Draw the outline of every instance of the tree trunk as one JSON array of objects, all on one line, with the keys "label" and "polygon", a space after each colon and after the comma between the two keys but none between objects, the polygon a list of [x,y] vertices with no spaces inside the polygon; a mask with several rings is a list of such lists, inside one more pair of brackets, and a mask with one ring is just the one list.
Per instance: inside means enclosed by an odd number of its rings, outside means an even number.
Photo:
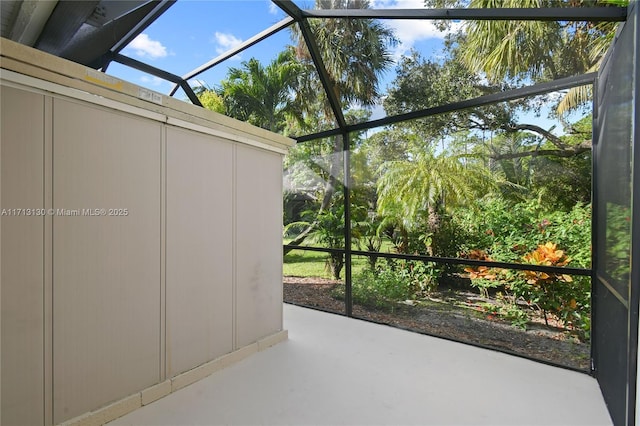
[{"label": "tree trunk", "polygon": [[344,265],[344,257],[342,253],[331,253],[328,260],[329,264],[329,268],[332,274],[334,280],[340,280],[340,275]]}]

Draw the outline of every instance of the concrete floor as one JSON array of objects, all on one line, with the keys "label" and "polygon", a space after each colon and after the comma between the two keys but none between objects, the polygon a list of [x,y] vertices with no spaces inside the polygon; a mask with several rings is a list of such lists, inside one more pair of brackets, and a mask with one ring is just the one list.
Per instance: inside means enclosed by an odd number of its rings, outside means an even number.
[{"label": "concrete floor", "polygon": [[216,425],[220,424],[317,425],[610,425],[611,421],[595,380],[589,376],[499,353],[370,323],[293,306],[285,305],[285,326],[289,331],[289,340],[252,356],[237,364],[117,420],[111,425]]}]

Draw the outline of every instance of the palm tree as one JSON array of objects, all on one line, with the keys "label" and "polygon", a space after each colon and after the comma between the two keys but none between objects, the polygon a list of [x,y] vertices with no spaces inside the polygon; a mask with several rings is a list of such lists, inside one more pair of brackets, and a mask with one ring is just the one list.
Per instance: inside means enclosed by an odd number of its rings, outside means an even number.
[{"label": "palm tree", "polygon": [[490,173],[483,167],[470,164],[463,164],[457,157],[444,154],[436,155],[428,151],[417,153],[412,159],[388,162],[385,166],[378,183],[378,211],[383,217],[389,212],[398,212],[402,215],[404,224],[407,228],[411,228],[420,214],[430,209],[434,209],[464,205],[470,200],[474,200],[480,195],[484,195],[487,189],[493,185]]},{"label": "palm tree", "polygon": [[[556,22],[506,20],[502,21],[470,21],[467,27],[461,58],[469,67],[473,71],[483,71],[491,81],[499,81],[503,78],[513,78],[520,77],[539,78],[545,74],[552,78],[557,78],[559,71],[556,67],[552,54],[558,51],[563,42],[560,24]],[[477,8],[500,7],[531,8],[541,7],[542,0],[471,0],[469,7]]]},{"label": "palm tree", "polygon": [[218,95],[222,97],[226,113],[233,117],[272,131],[281,133],[286,129],[287,120],[291,119],[302,120],[302,113],[294,98],[295,90],[301,68],[301,64],[295,59],[292,49],[287,49],[279,54],[270,64],[265,67],[255,58],[243,62],[241,68],[230,68],[227,77],[222,83]]},{"label": "palm tree", "polygon": [[[378,85],[380,75],[393,64],[389,49],[396,41],[391,29],[372,19],[310,19],[309,24],[319,48],[324,64],[331,79],[335,92],[345,108],[354,103],[371,106],[380,96]],[[369,9],[369,0],[316,0],[316,9]],[[294,31],[293,37],[298,58],[305,64],[312,65],[311,56],[300,31]],[[312,77],[307,79],[306,84],[314,89],[320,89],[320,82]],[[324,91],[314,90],[314,94]]]},{"label": "palm tree", "polygon": [[[378,86],[380,75],[393,64],[389,49],[396,41],[392,31],[380,23],[370,19],[309,19],[309,25],[319,49],[333,89],[344,109],[354,105],[373,105],[380,95]],[[334,121],[323,89],[314,69],[312,59],[301,32],[294,30],[293,36],[295,44],[296,55],[308,72],[301,74],[298,95],[306,101],[306,110],[312,114],[318,110],[318,102],[322,107],[325,124]],[[336,136],[333,141],[329,174],[320,206],[319,214],[329,208],[338,185],[341,166],[340,153],[344,150],[341,136]],[[316,0],[316,9],[365,9],[369,7],[369,0]],[[300,245],[319,223],[316,219],[304,231],[291,241],[290,245]],[[285,249],[285,254],[290,250]]]},{"label": "palm tree", "polygon": [[[612,22],[601,23],[594,26],[589,23],[565,22],[513,21],[470,21],[464,38],[462,58],[472,71],[483,71],[490,80],[497,81],[506,78],[554,79],[597,70],[607,49],[613,39],[617,24]],[[532,8],[558,5],[558,0],[470,0],[469,7],[477,8],[498,7],[521,8]],[[590,100],[592,95],[590,86],[582,86],[569,90],[557,107],[557,114],[563,115]],[[604,6],[609,5],[624,6],[628,5],[628,0],[597,0],[595,5]],[[590,5],[594,3],[581,0],[580,4]],[[430,4],[439,0],[426,0]]]},{"label": "palm tree", "polygon": [[458,157],[444,154],[436,155],[429,151],[421,151],[409,159],[389,162],[383,166],[378,184],[378,198],[377,209],[380,216],[385,218],[381,226],[392,226],[399,231],[400,240],[396,245],[399,251],[407,251],[409,231],[416,229],[426,219],[438,223],[438,216],[448,208],[463,205],[470,205],[496,186],[489,170],[478,164],[463,164]]}]

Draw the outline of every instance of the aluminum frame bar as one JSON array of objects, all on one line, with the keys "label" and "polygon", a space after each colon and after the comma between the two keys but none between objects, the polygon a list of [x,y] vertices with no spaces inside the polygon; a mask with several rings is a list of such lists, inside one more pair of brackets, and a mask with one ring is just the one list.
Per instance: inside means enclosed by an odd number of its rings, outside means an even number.
[{"label": "aluminum frame bar", "polygon": [[[289,16],[270,27],[243,42],[235,48],[231,49],[208,62],[182,76],[183,80],[187,81],[210,69],[220,63],[236,55],[276,33],[288,27],[296,21],[291,17]],[[174,86],[169,94],[170,96],[174,95],[178,88],[178,86]]]},{"label": "aluminum frame bar", "polygon": [[345,312],[347,317],[352,317],[353,313],[352,268],[352,230],[351,221],[352,221],[351,208],[351,141],[348,133],[344,133],[343,138],[343,195],[344,217],[344,237],[345,245],[344,260],[345,282]]},{"label": "aluminum frame bar", "polygon": [[329,104],[337,122],[339,128],[343,130],[343,134],[347,126],[341,103],[336,94],[334,88],[335,84],[328,73],[322,59],[321,53],[309,24],[308,20],[302,18],[302,10],[290,0],[271,0],[291,17],[297,21],[322,85],[327,97]]},{"label": "aluminum frame bar", "polygon": [[308,9],[302,10],[302,18],[342,18],[365,19],[400,19],[445,20],[523,20],[546,21],[587,21],[592,22],[615,21],[625,21],[627,16],[627,7],[573,7],[571,8],[490,8],[418,9]]},{"label": "aluminum frame bar", "polygon": [[202,105],[190,86],[181,77],[163,70],[126,56],[118,53],[113,55],[112,60],[138,70],[155,76],[174,83],[183,89],[192,103],[201,107]]},{"label": "aluminum frame bar", "polygon": [[[473,259],[440,257],[421,255],[413,255],[382,252],[374,252],[355,250],[349,250],[351,256],[359,256],[368,257],[375,256],[379,258],[385,258],[421,261],[456,265],[483,266],[506,269],[566,274],[580,276],[592,276],[592,269],[550,266],[527,264],[477,260]],[[286,245],[282,246],[290,249],[330,253],[345,253],[347,249],[334,249],[321,247],[307,246],[298,246]]]},{"label": "aluminum frame bar", "polygon": [[[598,74],[594,72],[555,80],[548,82],[536,84],[530,86],[482,96],[475,98],[411,112],[346,126],[346,131],[349,132],[366,130],[415,119],[424,118],[435,115],[462,110],[475,107],[488,105],[546,93],[594,83]],[[326,137],[342,133],[345,129],[338,128],[294,138],[299,143]]]},{"label": "aluminum frame bar", "polygon": [[[163,0],[157,1],[158,5],[153,10],[150,14],[149,14],[134,27],[130,30],[128,34],[116,43],[111,49],[111,53],[116,54],[126,47],[130,43],[143,31],[172,6],[176,3],[177,0]],[[108,67],[107,63],[104,68]]]}]

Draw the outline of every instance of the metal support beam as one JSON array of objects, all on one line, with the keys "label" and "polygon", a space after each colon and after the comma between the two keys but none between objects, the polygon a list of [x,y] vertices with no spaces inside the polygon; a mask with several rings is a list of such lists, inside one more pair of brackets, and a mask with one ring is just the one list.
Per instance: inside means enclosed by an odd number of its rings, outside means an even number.
[{"label": "metal support beam", "polygon": [[[598,116],[599,112],[599,96],[600,76],[604,65],[608,62],[607,55],[601,63],[599,72],[593,87],[592,112],[592,142],[591,165],[591,263],[592,270],[590,290],[591,300],[591,324],[597,324],[599,298],[597,294],[597,289],[598,283],[596,275],[596,268],[598,264],[598,253],[599,242],[597,225],[599,218],[599,213],[598,180],[598,151],[597,147],[600,133]],[[594,332],[591,333],[590,358],[590,372],[592,376],[596,376],[595,362],[596,354],[595,348],[598,346],[598,334]],[[607,52],[610,54],[611,50]]]},{"label": "metal support beam", "polygon": [[272,2],[282,9],[286,13],[296,21],[296,22],[300,22],[304,17],[304,11],[297,6],[293,1],[289,0],[272,0]]},{"label": "metal support beam", "polygon": [[[356,250],[352,250],[351,254],[355,256],[360,256],[369,257],[374,256],[382,258],[412,260],[445,264],[472,266],[477,267],[482,266],[505,269],[543,272],[550,273],[565,274],[579,276],[591,276],[593,271],[590,269],[567,267],[548,266],[540,265],[515,263],[487,261],[472,259],[442,257],[418,255],[413,255],[383,252],[373,252]],[[346,249],[333,249],[321,247],[307,246],[300,246],[284,245],[289,249],[330,253],[344,253]]]},{"label": "metal support beam", "polygon": [[105,62],[101,68],[101,72],[106,72],[112,59],[113,55],[120,52],[161,15],[178,0],[161,0],[156,8],[144,18],[120,40],[110,49],[109,53],[105,55]]},{"label": "metal support beam", "polygon": [[119,63],[152,75],[174,83],[179,84],[183,81],[181,77],[158,68],[152,66],[137,60],[118,53],[113,55],[113,60]]},{"label": "metal support beam", "polygon": [[[182,77],[185,81],[189,80],[210,69],[216,65],[240,53],[250,47],[278,32],[290,26],[295,21],[292,17],[287,17],[258,34],[248,39],[240,44],[199,67],[189,72]],[[178,87],[177,84],[171,91],[169,95],[174,95]]]},{"label": "metal support beam", "polygon": [[[135,39],[139,34],[172,6],[174,5],[177,0],[163,0],[157,1],[158,5],[153,10],[153,11],[146,16],[121,39],[110,50],[112,54],[117,54]],[[108,63],[103,66],[103,72],[108,67]]]},{"label": "metal support beam", "polygon": [[[475,98],[434,107],[388,117],[363,123],[349,125],[345,128],[349,132],[366,130],[420,118],[482,106],[519,99],[525,97],[534,96],[551,92],[589,84],[594,84],[597,74],[595,73],[589,73],[576,76],[574,76],[520,88],[482,96]],[[344,132],[340,127],[335,129],[321,132],[295,138],[299,142],[303,142],[331,136]]]},{"label": "metal support beam", "polygon": [[[638,401],[638,358],[640,302],[640,176],[640,110],[637,106],[640,98],[640,66],[637,61],[640,54],[640,47],[636,38],[634,55],[636,62],[634,63],[633,90],[632,99],[636,106],[633,108],[632,143],[632,179],[631,183],[632,191],[631,198],[632,202],[631,211],[631,242],[630,259],[631,269],[629,281],[630,287],[628,330],[629,340],[627,375],[628,379],[627,404],[627,424],[635,424],[640,413],[636,413]],[[630,6],[632,24],[637,32],[640,27],[640,4],[636,3]],[[633,54],[629,52],[625,54]]]},{"label": "metal support beam", "polygon": [[547,21],[588,21],[592,22],[613,21],[625,21],[627,16],[627,8],[621,7],[573,7],[571,8],[492,8],[420,9],[336,9],[302,10],[302,18],[343,18],[366,19],[411,19],[434,20],[524,20]]},{"label": "metal support beam", "polygon": [[352,285],[352,247],[351,212],[351,144],[349,134],[345,133],[343,136],[343,181],[344,223],[345,259],[344,263],[345,277],[345,315],[351,318],[353,310]]},{"label": "metal support beam", "polygon": [[180,77],[176,75],[123,55],[118,53],[113,55],[112,60],[138,70],[177,84],[184,90],[187,96],[193,104],[203,107],[202,105],[197,97],[187,82]]},{"label": "metal support beam", "polygon": [[193,104],[200,107],[203,107],[199,99],[193,90],[187,82],[183,80],[180,86],[183,90],[189,99],[192,103]]},{"label": "metal support beam", "polygon": [[327,71],[311,28],[307,20],[301,18],[303,11],[290,0],[273,0],[273,2],[289,15],[297,21],[315,67],[333,113],[335,117],[339,128],[345,131],[347,124],[342,109],[341,103],[335,90],[335,83]]}]

